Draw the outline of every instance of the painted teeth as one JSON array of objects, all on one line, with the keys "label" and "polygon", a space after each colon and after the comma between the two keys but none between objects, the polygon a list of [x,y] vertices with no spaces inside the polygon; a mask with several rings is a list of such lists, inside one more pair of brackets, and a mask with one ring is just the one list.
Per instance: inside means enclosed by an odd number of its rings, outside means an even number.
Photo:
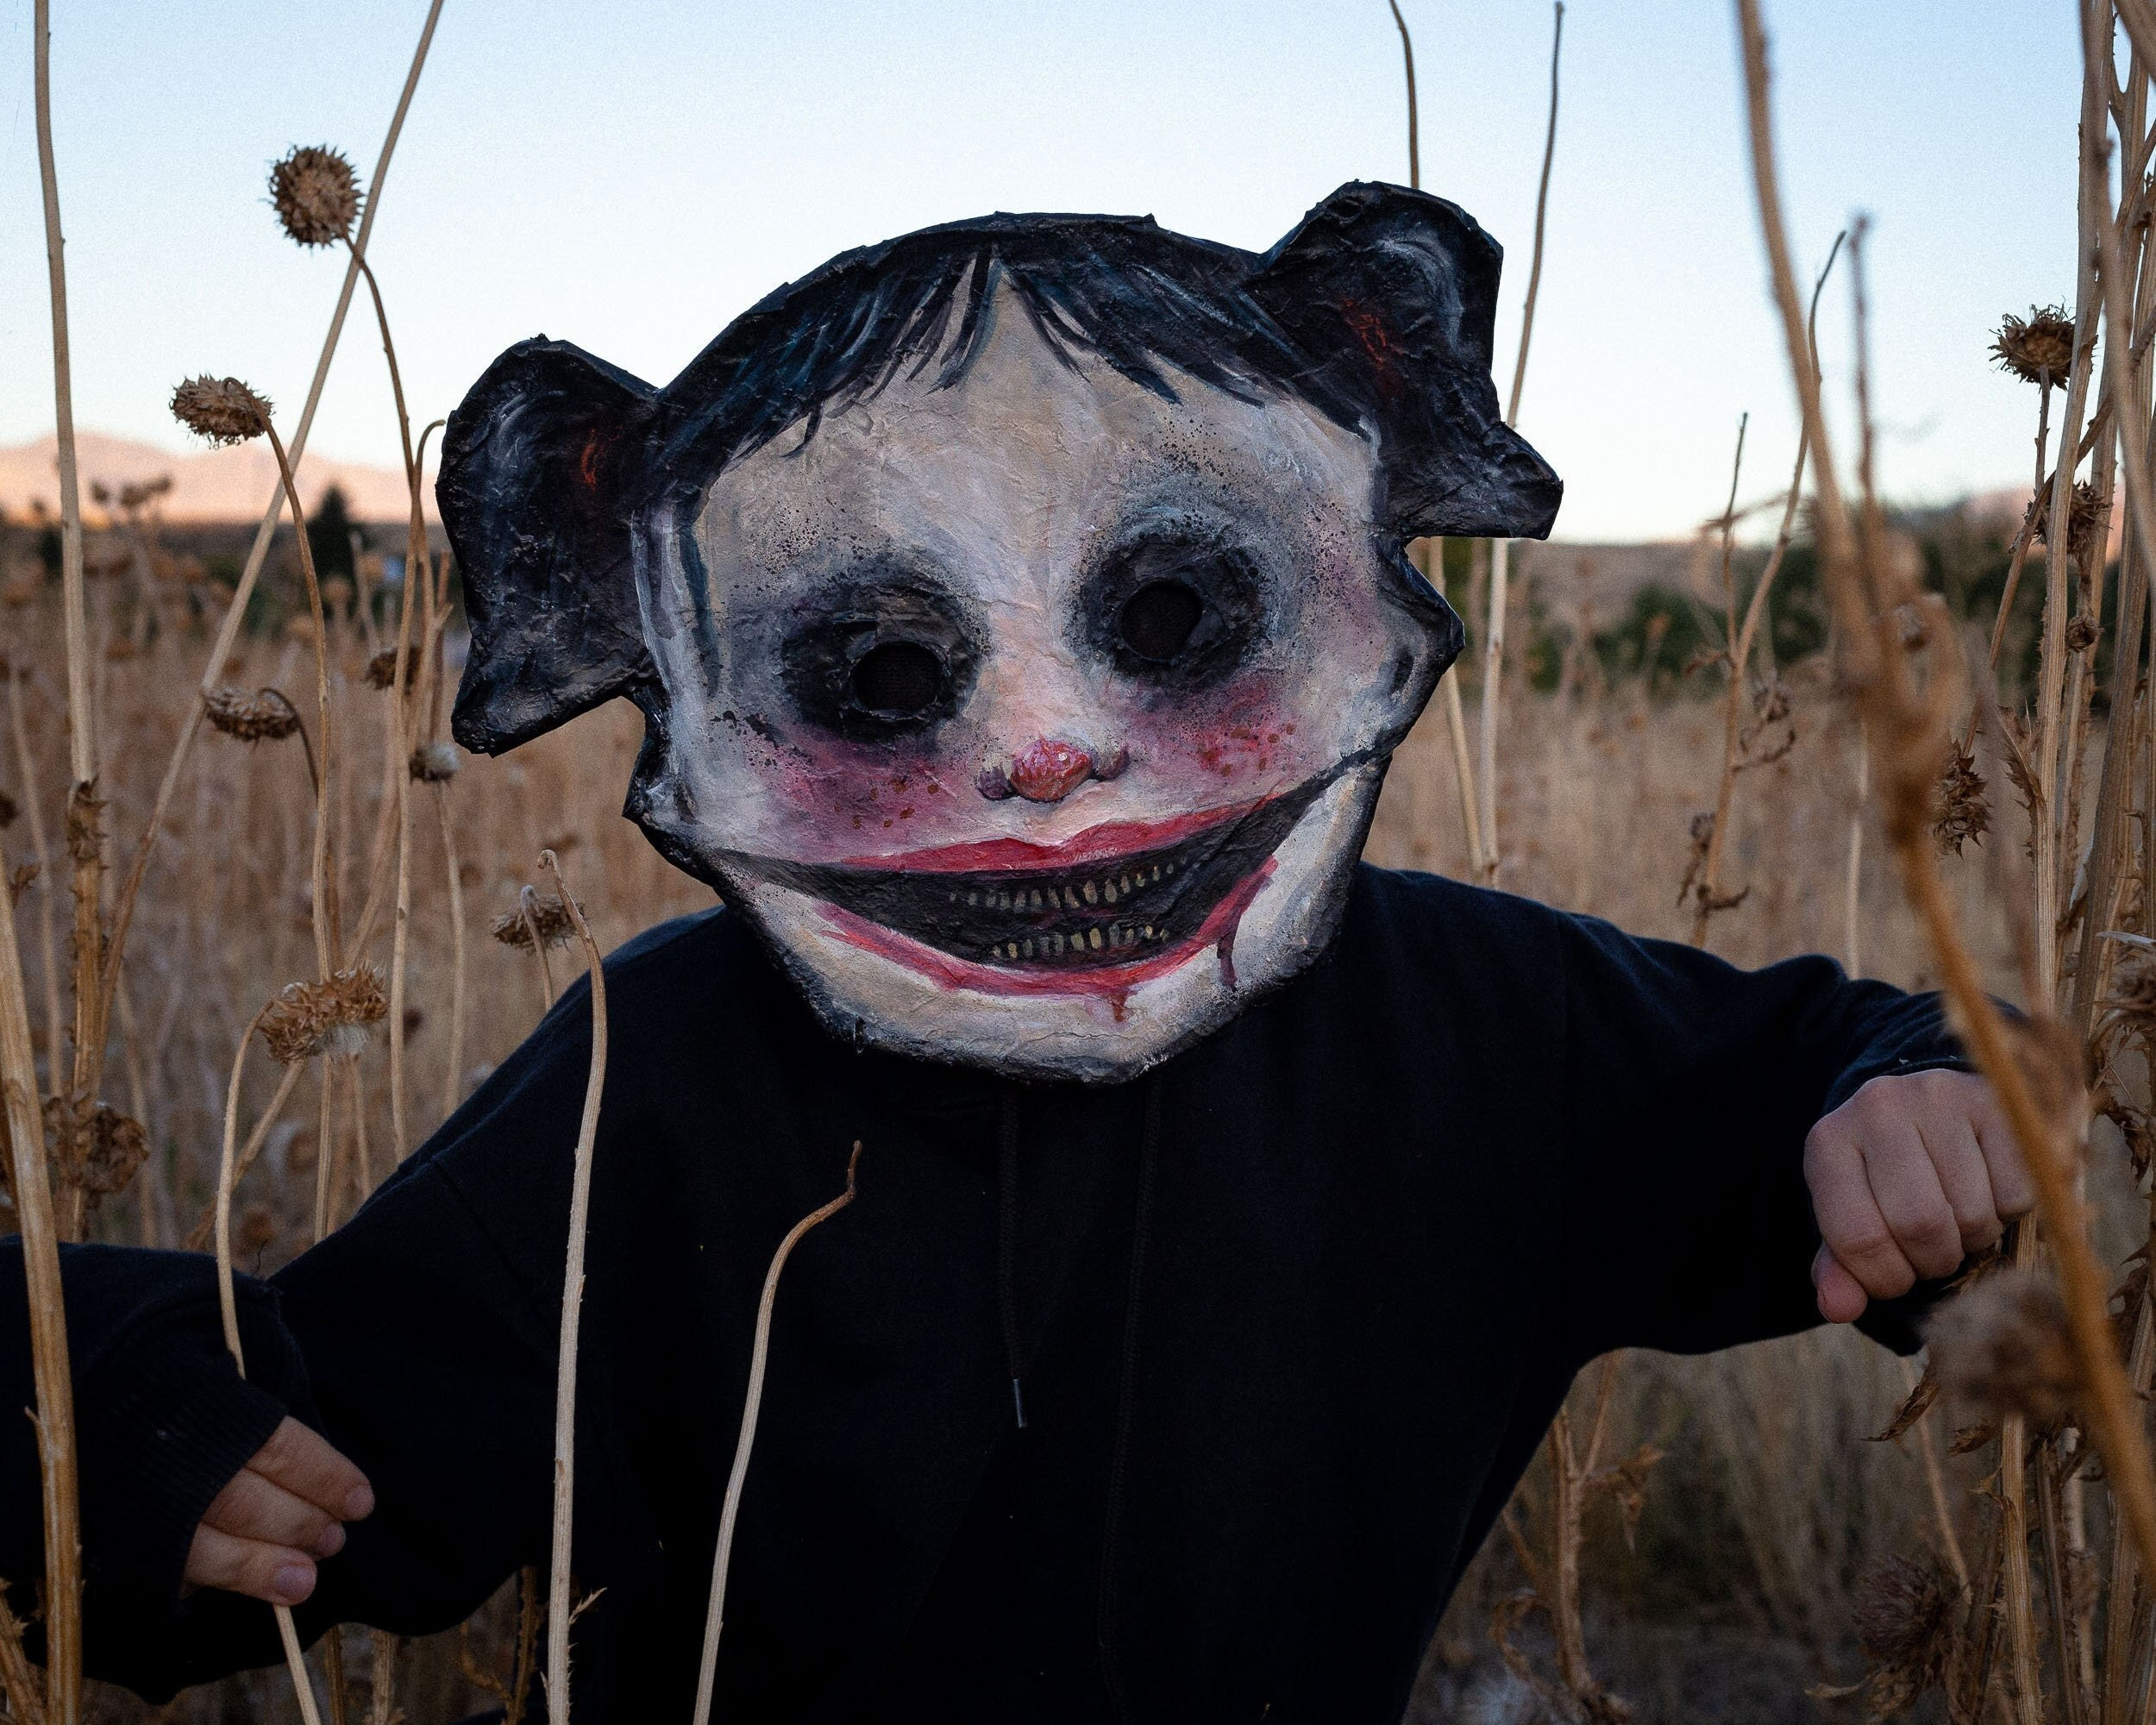
[{"label": "painted teeth", "polygon": [[[1116,903],[1119,894],[1117,882],[1111,881],[1103,883],[1102,893],[1107,903],[1112,904]],[[1127,876],[1123,883],[1124,888],[1127,892]]]},{"label": "painted teeth", "polygon": [[1097,926],[1088,931],[1087,938],[1088,944],[1091,949],[1097,951],[1102,949],[1103,939],[1100,929]]},{"label": "painted teeth", "polygon": [[1087,906],[1097,902],[1098,888],[1095,883],[1088,881],[1082,887],[1082,896]]}]

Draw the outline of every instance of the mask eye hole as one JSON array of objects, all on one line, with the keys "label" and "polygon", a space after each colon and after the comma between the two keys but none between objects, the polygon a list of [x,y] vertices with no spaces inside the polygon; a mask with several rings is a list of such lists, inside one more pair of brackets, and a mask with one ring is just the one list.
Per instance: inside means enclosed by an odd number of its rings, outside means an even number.
[{"label": "mask eye hole", "polygon": [[937,705],[946,692],[948,678],[943,660],[933,650],[917,643],[901,641],[880,643],[861,657],[853,668],[853,693],[862,707],[878,718],[898,719],[914,718]]},{"label": "mask eye hole", "polygon": [[1139,659],[1153,664],[1168,664],[1183,652],[1204,617],[1205,601],[1188,584],[1176,580],[1159,580],[1144,586],[1124,603],[1117,623],[1120,643]]}]

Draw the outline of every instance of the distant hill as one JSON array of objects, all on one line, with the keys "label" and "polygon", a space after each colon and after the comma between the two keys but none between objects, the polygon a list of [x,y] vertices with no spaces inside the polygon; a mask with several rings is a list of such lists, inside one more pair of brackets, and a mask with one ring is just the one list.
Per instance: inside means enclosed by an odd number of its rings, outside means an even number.
[{"label": "distant hill", "polygon": [[[237,522],[258,519],[278,480],[274,458],[262,442],[175,453],[142,442],[83,430],[76,437],[85,511],[95,510],[90,486],[98,481],[112,490],[169,475],[174,485],[158,504],[164,518],[174,522]],[[310,509],[331,484],[342,488],[352,514],[360,520],[386,523],[405,520],[409,505],[403,474],[392,467],[343,462],[307,455],[299,465],[301,499]],[[0,448],[0,511],[19,519],[31,513],[34,502],[58,512],[57,441],[49,435],[32,442]],[[424,492],[429,520],[436,517],[430,474]]]}]

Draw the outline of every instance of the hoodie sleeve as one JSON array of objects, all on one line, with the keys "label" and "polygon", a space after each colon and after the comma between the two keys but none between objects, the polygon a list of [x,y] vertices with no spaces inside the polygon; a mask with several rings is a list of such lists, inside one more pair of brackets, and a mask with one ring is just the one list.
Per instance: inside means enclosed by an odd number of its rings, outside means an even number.
[{"label": "hoodie sleeve", "polygon": [[[1809,1270],[1820,1241],[1802,1164],[1809,1128],[1874,1077],[1965,1065],[1934,995],[1909,995],[1877,981],[1850,981],[1830,959],[1808,956],[1747,973],[1690,946],[1633,938],[1595,919],[1560,918],[1564,975],[1566,1110],[1561,1267],[1572,1361],[1626,1346],[1695,1353],[1790,1333],[1820,1322]],[[1900,1301],[1875,1302],[1858,1327],[1901,1352],[1916,1348],[1915,1320],[1936,1296],[1938,1284],[1923,1284]]]},{"label": "hoodie sleeve", "polygon": [[[335,1622],[359,1622],[411,1635],[461,1622],[523,1564],[545,1561],[552,1467],[554,1383],[569,1173],[589,1051],[588,996],[580,987],[477,1095],[339,1231],[265,1283],[241,1278],[244,1381],[223,1347],[214,1262],[203,1255],[85,1245],[66,1249],[64,1272],[76,1383],[85,1586],[85,1659],[91,1674],[160,1700],[182,1687],[281,1658],[271,1610],[260,1603],[210,1590],[180,1598],[181,1575],[194,1527],[211,1500],[289,1413],[320,1431],[370,1477],[378,1508],[321,1568],[317,1591],[296,1614],[306,1639]],[[0,1421],[0,1572],[27,1603],[43,1568],[36,1456],[24,1420]],[[20,1246],[0,1247],[0,1397],[20,1408],[34,1402]],[[601,1490],[603,1442],[580,1478]]]}]

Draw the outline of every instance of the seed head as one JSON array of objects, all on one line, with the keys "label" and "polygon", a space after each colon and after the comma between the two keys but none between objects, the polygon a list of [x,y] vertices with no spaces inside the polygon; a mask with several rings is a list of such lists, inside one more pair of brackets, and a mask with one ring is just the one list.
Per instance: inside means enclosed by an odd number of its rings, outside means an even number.
[{"label": "seed head", "polygon": [[270,403],[236,378],[216,379],[204,374],[184,382],[175,388],[170,406],[175,417],[189,429],[215,444],[226,445],[248,441],[262,434],[269,422]]},{"label": "seed head", "polygon": [[410,759],[409,770],[412,779],[423,782],[442,783],[454,778],[461,768],[461,756],[453,743],[437,741],[425,744],[414,751]]},{"label": "seed head", "polygon": [[[2094,542],[2103,511],[2096,487],[2092,481],[2081,481],[2072,486],[2068,505],[2068,554],[2077,561],[2085,561]],[[2049,480],[2032,499],[2025,518],[2025,530],[2032,540],[2047,542],[2053,486]]]},{"label": "seed head", "polygon": [[2051,1280],[2029,1272],[2009,1269],[1984,1277],[1944,1307],[1926,1330],[1934,1366],[1946,1390],[1995,1417],[2020,1414],[2040,1429],[2050,1429],[2065,1418],[2080,1384],[2063,1301]]},{"label": "seed head", "polygon": [[365,671],[365,680],[370,687],[379,690],[390,689],[395,682],[397,651],[392,649],[376,653],[369,661]]},{"label": "seed head", "polygon": [[96,1198],[123,1191],[147,1156],[147,1138],[143,1126],[106,1104],[56,1095],[45,1100],[43,1115],[48,1153],[66,1182]]},{"label": "seed head", "polygon": [[337,971],[323,982],[287,984],[261,1018],[260,1027],[272,1056],[289,1065],[317,1054],[353,1056],[364,1050],[367,1031],[387,1016],[388,1000],[380,971],[363,963],[353,969]]},{"label": "seed head", "polygon": [[493,938],[507,945],[528,951],[532,948],[534,932],[547,946],[563,947],[576,934],[573,922],[559,894],[532,894],[529,903],[529,919],[522,906],[494,919],[490,926]]},{"label": "seed head", "polygon": [[2071,370],[2074,342],[2074,323],[2061,306],[2033,307],[2027,320],[2008,314],[2003,317],[1991,348],[1996,363],[2027,381],[2051,387],[2065,387]]},{"label": "seed head", "polygon": [[1868,1567],[1858,1581],[1853,1610],[1861,1647],[1869,1665],[1870,1709],[1874,1719],[1892,1717],[1908,1709],[1919,1697],[1944,1681],[1956,1644],[1957,1588],[1935,1561],[1896,1556],[1885,1557]]},{"label": "seed head", "polygon": [[266,687],[253,694],[226,685],[204,696],[205,715],[213,727],[228,735],[249,743],[286,738],[300,730],[301,718],[291,702],[278,690]]},{"label": "seed head", "polygon": [[1933,836],[1940,853],[1960,856],[1965,842],[1980,843],[1990,825],[1985,781],[1977,771],[1973,752],[1957,739],[1950,746],[1947,764],[1935,789]]},{"label": "seed head", "polygon": [[340,152],[324,145],[294,147],[272,167],[269,182],[271,202],[287,235],[304,247],[328,246],[348,238],[359,211],[359,192],[354,170]]}]

